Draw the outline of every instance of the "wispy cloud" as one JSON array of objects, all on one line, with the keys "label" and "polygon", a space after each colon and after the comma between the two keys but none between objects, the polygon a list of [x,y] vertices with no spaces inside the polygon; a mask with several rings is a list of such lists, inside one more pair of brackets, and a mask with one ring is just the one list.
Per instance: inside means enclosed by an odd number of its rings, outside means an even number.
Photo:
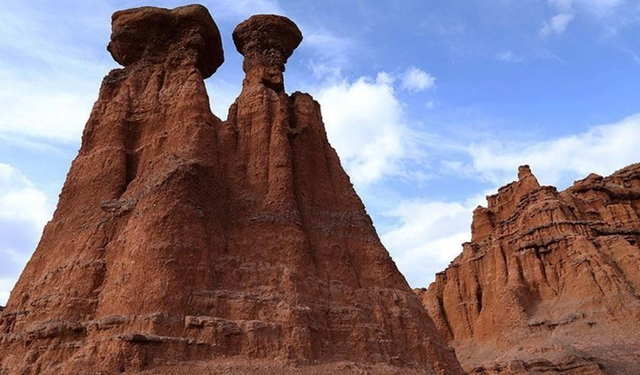
[{"label": "wispy cloud", "polygon": [[564,32],[571,21],[574,19],[574,15],[570,13],[560,13],[551,18],[549,22],[545,22],[542,28],[539,30],[539,34],[544,37],[554,34],[558,35],[564,33]]},{"label": "wispy cloud", "polygon": [[[95,38],[101,38],[100,46],[104,46],[108,39],[109,27],[95,26],[93,12],[102,13],[108,18],[109,11],[101,4],[91,7],[77,6],[73,10],[78,12],[75,18],[56,9],[44,9],[22,3],[17,4],[11,3],[0,15],[0,80],[3,84],[0,88],[0,136],[16,138],[22,137],[59,142],[77,141],[92,105],[102,76],[111,68],[115,66],[105,49],[96,47]],[[58,23],[68,23],[74,27],[58,27]],[[52,17],[46,12],[53,12],[58,17]]]},{"label": "wispy cloud", "polygon": [[408,68],[404,74],[402,74],[402,88],[408,91],[413,92],[418,92],[425,91],[431,89],[435,87],[435,82],[436,78],[423,70],[419,68],[413,66]]},{"label": "wispy cloud", "polygon": [[603,17],[608,15],[617,8],[623,5],[629,1],[627,0],[574,0],[573,3],[575,8],[582,9],[590,12],[600,17]]},{"label": "wispy cloud", "polygon": [[523,58],[520,56],[511,51],[503,51],[496,54],[495,58],[501,61],[512,63],[522,62]]},{"label": "wispy cloud", "polygon": [[562,12],[570,12],[574,10],[582,11],[586,11],[599,16],[604,16],[612,11],[628,2],[628,0],[549,0],[548,4]]},{"label": "wispy cloud", "polygon": [[549,0],[548,3],[552,6],[556,8],[560,11],[565,12],[571,11],[573,6],[574,0]]},{"label": "wispy cloud", "polygon": [[[96,92],[99,85],[99,80],[96,81],[92,91],[89,87],[82,88],[86,82],[79,82],[76,89],[57,86],[57,81],[46,81],[45,76],[38,81],[34,81],[21,77],[7,76],[0,71],[0,76],[5,84],[8,84],[10,88],[0,89],[0,111],[2,115],[0,119],[0,135],[5,135],[11,137],[22,137],[48,140],[54,142],[77,142],[87,119],[93,102],[96,98]],[[40,88],[36,91],[32,89],[36,85]]]},{"label": "wispy cloud", "polygon": [[595,126],[584,132],[573,135],[550,140],[530,143],[511,143],[507,141],[488,141],[481,144],[474,144],[469,147],[469,153],[473,160],[472,169],[482,178],[499,186],[511,180],[513,173],[519,165],[529,164],[542,183],[554,185],[566,185],[574,179],[583,177],[592,172],[606,175],[626,165],[639,161],[637,146],[640,136],[640,113],[615,123]]},{"label": "wispy cloud", "polygon": [[623,49],[623,53],[624,52],[631,57],[631,58],[636,64],[640,65],[640,55],[634,51],[629,49]]},{"label": "wispy cloud", "polygon": [[425,107],[429,110],[433,110],[436,106],[436,102],[434,100],[430,100],[425,103]]},{"label": "wispy cloud", "polygon": [[0,305],[4,305],[8,296],[8,292],[13,285],[19,273],[34,249],[44,225],[51,218],[52,208],[44,192],[38,190],[30,180],[14,167],[4,163],[0,163],[0,260]]},{"label": "wispy cloud", "polygon": [[355,46],[355,42],[347,36],[339,36],[327,31],[321,30],[313,30],[302,26],[302,30],[304,37],[304,43],[300,48],[310,56],[308,64],[316,79],[325,80],[338,80],[342,79],[343,71],[350,61],[351,54],[354,50]]},{"label": "wispy cloud", "polygon": [[593,20],[603,27],[605,35],[615,35],[619,29],[631,23],[640,21],[640,7],[634,5],[635,1],[623,0],[548,0],[549,6],[559,12],[548,21],[544,23],[539,32],[541,36],[546,37],[554,34],[558,35],[563,33],[575,18],[580,17]]}]

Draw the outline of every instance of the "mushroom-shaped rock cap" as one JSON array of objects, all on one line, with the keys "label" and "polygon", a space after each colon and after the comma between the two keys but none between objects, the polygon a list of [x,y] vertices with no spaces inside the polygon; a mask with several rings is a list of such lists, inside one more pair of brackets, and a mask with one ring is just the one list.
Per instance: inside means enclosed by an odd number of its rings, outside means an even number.
[{"label": "mushroom-shaped rock cap", "polygon": [[254,15],[237,26],[232,34],[235,46],[240,53],[247,59],[252,59],[257,58],[262,63],[266,65],[284,65],[302,40],[302,34],[294,22],[285,17],[276,15]]},{"label": "mushroom-shaped rock cap", "polygon": [[200,5],[189,5],[171,9],[152,7],[141,7],[115,12],[112,17],[112,31],[111,40],[107,48],[115,60],[123,66],[129,66],[139,61],[146,60],[153,62],[165,61],[169,58],[176,58],[192,59],[204,78],[211,76],[224,61],[223,49],[220,34],[217,26],[206,8]]}]

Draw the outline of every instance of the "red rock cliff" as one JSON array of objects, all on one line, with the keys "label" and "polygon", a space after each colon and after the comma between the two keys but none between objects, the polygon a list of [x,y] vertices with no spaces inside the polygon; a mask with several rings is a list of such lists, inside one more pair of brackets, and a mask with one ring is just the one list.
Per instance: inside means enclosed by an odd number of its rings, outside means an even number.
[{"label": "red rock cliff", "polygon": [[244,60],[244,86],[225,123],[211,113],[203,80],[214,72],[223,60],[219,33],[207,10],[198,5],[169,10],[146,7],[114,13],[110,52],[125,68],[112,71],[105,79],[83,135],[82,146],[70,170],[52,221],[47,224],[39,245],[15,287],[0,320],[0,374],[59,374],[135,372],[149,368],[152,373],[288,373],[287,362],[301,366],[296,373],[370,372],[377,373],[461,374],[455,355],[440,338],[433,323],[383,247],[336,154],[327,141],[318,103],[305,93],[285,94],[283,81],[284,63],[303,38],[294,23],[280,16],[254,16],[237,27],[232,37]]},{"label": "red rock cliff", "polygon": [[520,167],[517,181],[500,189],[498,194],[488,197],[488,208],[479,207],[474,211],[471,242],[463,245],[463,251],[427,290],[418,291],[441,333],[456,349],[459,359],[466,369],[486,374],[636,374],[640,365],[640,298],[640,163],[623,169],[606,178],[593,174],[562,192],[548,186],[540,186],[528,166]]}]

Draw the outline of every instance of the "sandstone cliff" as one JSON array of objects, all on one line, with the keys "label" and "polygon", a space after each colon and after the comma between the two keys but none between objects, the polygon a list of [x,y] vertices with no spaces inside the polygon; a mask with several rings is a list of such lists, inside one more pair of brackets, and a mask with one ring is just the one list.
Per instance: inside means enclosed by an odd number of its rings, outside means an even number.
[{"label": "sandstone cliff", "polygon": [[0,319],[0,374],[103,374],[146,371],[153,374],[242,373],[370,373],[461,374],[454,352],[440,338],[434,325],[381,244],[370,219],[327,140],[318,103],[305,93],[285,94],[283,80],[284,64],[303,38],[295,24],[280,16],[255,16],[239,25],[233,35],[236,46],[245,59],[243,89],[224,122],[211,113],[203,79],[213,74],[224,59],[218,29],[206,9],[200,6],[187,6],[170,10],[147,7],[114,13],[109,51],[124,68],[111,71],[105,78],[83,134],[81,149],[69,172],[53,219],[46,225],[41,241],[19,280]]},{"label": "sandstone cliff", "polygon": [[456,350],[459,359],[467,371],[485,374],[636,374],[640,369],[640,262],[640,163],[625,168],[606,178],[592,174],[561,193],[551,186],[540,186],[528,166],[520,167],[517,181],[499,189],[497,194],[488,197],[488,208],[479,207],[473,212],[472,241],[463,245],[463,251],[444,272],[439,273],[428,289],[417,291],[442,335]]}]

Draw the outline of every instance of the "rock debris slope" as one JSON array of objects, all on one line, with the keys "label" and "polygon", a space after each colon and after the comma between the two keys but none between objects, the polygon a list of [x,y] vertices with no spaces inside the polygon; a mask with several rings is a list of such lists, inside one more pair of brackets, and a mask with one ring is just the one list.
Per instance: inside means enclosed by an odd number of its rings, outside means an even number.
[{"label": "rock debris slope", "polygon": [[318,103],[305,93],[285,94],[283,80],[284,64],[303,38],[295,24],[281,16],[255,16],[240,24],[233,33],[234,43],[244,58],[245,77],[241,94],[231,108],[225,123],[211,113],[203,79],[213,74],[224,60],[219,32],[207,10],[199,5],[170,10],[148,7],[116,12],[112,19],[113,34],[108,50],[123,67],[106,75],[83,135],[81,150],[72,165],[52,221],[47,224],[40,243],[14,289],[0,320],[0,374],[99,374],[147,372],[155,374],[240,373],[335,373],[458,374],[463,373],[453,351],[440,339],[435,326],[381,244],[370,219],[327,140]]},{"label": "rock debris slope", "polygon": [[551,186],[540,186],[528,166],[520,167],[517,181],[500,189],[497,194],[488,197],[488,208],[479,207],[474,211],[471,242],[463,244],[463,251],[427,290],[418,291],[441,333],[454,347],[465,369],[485,374],[640,374],[640,246],[640,163],[625,168],[606,178],[592,174],[562,192]]}]

